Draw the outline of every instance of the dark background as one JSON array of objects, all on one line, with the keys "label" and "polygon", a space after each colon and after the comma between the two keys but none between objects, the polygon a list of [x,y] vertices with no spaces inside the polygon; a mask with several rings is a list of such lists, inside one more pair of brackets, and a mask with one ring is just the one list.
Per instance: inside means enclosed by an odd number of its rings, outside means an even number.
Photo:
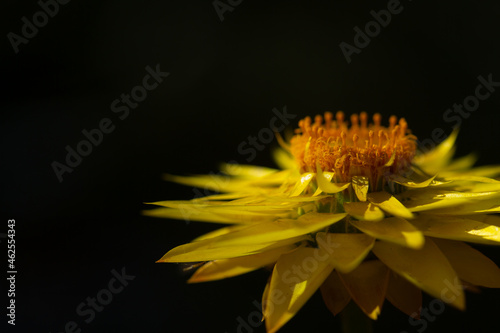
[{"label": "dark background", "polygon": [[[72,1],[60,7],[58,12],[16,55],[6,35],[10,32],[20,35],[23,15],[31,21],[40,8],[36,1],[3,1],[1,7],[2,56],[1,61],[1,166],[2,222],[0,232],[7,233],[7,219],[16,219],[17,311],[15,332],[62,332],[68,321],[75,321],[84,332],[237,332],[237,317],[246,318],[257,309],[252,303],[260,298],[269,272],[259,271],[229,280],[197,285],[185,284],[187,278],[175,264],[154,264],[168,250],[216,227],[216,225],[142,217],[143,202],[170,199],[192,199],[193,189],[161,181],[162,173],[182,174],[215,172],[220,161],[246,162],[237,145],[269,125],[273,107],[301,117],[329,111],[381,113],[386,121],[391,114],[404,116],[419,139],[430,138],[434,127],[450,133],[453,124],[443,120],[444,111],[473,94],[480,75],[500,82],[498,2],[402,1],[403,10],[348,64],[339,47],[340,42],[353,43],[355,25],[361,27],[373,19],[369,12],[387,8],[387,0],[365,3],[310,1],[241,2],[220,19],[211,1]],[[498,133],[500,94],[498,90],[462,123],[457,155],[477,151],[480,165],[500,162]],[[500,291],[486,289],[479,295],[467,293],[468,310],[465,314],[448,307],[427,326],[426,332],[494,332],[498,324]],[[74,147],[84,138],[81,131],[96,128],[102,118],[110,118],[116,127],[79,165],[59,182],[50,164],[54,161],[64,163],[67,145]],[[111,102],[143,81],[146,66],[156,67],[171,74],[123,121],[110,109]],[[282,332],[338,331],[339,323],[328,311],[316,294]],[[114,269],[136,277],[88,324],[75,311],[78,305],[108,286]],[[375,326],[375,332],[416,332],[421,326],[411,327],[406,316],[387,303]],[[269,153],[275,142],[258,153],[252,164],[273,166]],[[500,248],[480,246],[481,251],[500,264]],[[1,305],[6,307],[7,297],[3,288]],[[425,297],[423,305],[427,307],[433,298]],[[263,324],[252,332],[265,332]]]}]

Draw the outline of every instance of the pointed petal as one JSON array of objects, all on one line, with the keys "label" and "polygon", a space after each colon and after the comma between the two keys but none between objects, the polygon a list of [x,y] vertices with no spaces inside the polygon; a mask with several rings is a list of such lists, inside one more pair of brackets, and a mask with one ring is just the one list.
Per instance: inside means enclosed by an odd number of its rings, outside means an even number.
[{"label": "pointed petal", "polygon": [[458,129],[454,129],[452,133],[434,149],[426,153],[419,155],[415,156],[413,163],[419,166],[429,174],[436,174],[449,164],[455,151],[454,146],[458,133]]},{"label": "pointed petal", "polygon": [[192,242],[194,242],[208,239],[223,235],[246,227],[245,225],[236,225],[227,227],[220,228],[202,235],[192,240]]},{"label": "pointed petal", "polygon": [[315,194],[316,195],[322,192],[331,194],[332,193],[337,193],[347,188],[350,183],[331,183],[332,177],[333,179],[334,173],[332,172],[323,172],[319,166],[319,162],[317,165],[317,172],[316,177],[318,185],[318,189]]},{"label": "pointed petal", "polygon": [[349,273],[359,265],[370,251],[374,244],[375,240],[374,238],[364,234],[342,233],[344,234],[319,232],[316,236],[317,243],[321,249],[330,254],[330,260],[337,270],[343,273]]},{"label": "pointed petal", "polygon": [[454,160],[445,168],[446,172],[446,173],[450,172],[466,170],[470,169],[475,163],[478,159],[478,155],[475,153],[471,153],[467,155]]},{"label": "pointed petal", "polygon": [[366,199],[369,187],[369,181],[368,177],[360,176],[353,176],[352,179],[352,185],[354,189],[356,195],[359,200],[363,202],[367,200]]},{"label": "pointed petal", "polygon": [[344,208],[347,213],[352,216],[359,220],[368,221],[379,221],[384,218],[384,214],[381,209],[371,203],[364,201],[366,202],[348,202],[344,203]]},{"label": "pointed petal", "polygon": [[439,239],[434,239],[434,241],[447,258],[457,273],[460,278],[475,285],[493,288],[500,288],[500,269],[496,264],[480,252],[468,245],[462,242]]},{"label": "pointed petal", "polygon": [[282,254],[289,252],[297,247],[293,243],[285,246],[247,256],[235,258],[224,259],[207,262],[196,271],[188,281],[190,283],[194,283],[210,281],[232,277],[253,271],[270,264],[275,263]]},{"label": "pointed petal", "polygon": [[351,298],[350,294],[344,286],[337,273],[338,272],[333,271],[327,278],[323,283],[320,288],[323,300],[328,309],[335,315],[341,312],[349,302]]},{"label": "pointed petal", "polygon": [[419,250],[415,250],[398,246],[387,242],[381,241],[377,242],[372,250],[378,258],[392,270],[396,272],[413,284],[434,297],[439,298],[461,310],[465,310],[465,298],[464,293],[461,287],[457,287],[457,282],[460,286],[460,281],[456,273],[444,255],[430,238],[426,240],[424,247]]},{"label": "pointed petal", "polygon": [[313,173],[306,173],[301,175],[300,179],[296,184],[290,195],[292,197],[300,195],[309,185],[315,174]]},{"label": "pointed petal", "polygon": [[273,242],[303,235],[320,230],[343,219],[347,215],[343,213],[341,214],[311,212],[300,216],[296,219],[281,219],[271,222],[265,222],[251,225],[245,228],[236,231],[229,234],[214,238],[214,246],[233,246],[249,244]]},{"label": "pointed petal", "polygon": [[384,264],[377,260],[371,260],[361,263],[355,270],[350,273],[346,274],[339,273],[340,278],[346,288],[355,302],[371,319],[376,320],[381,311],[383,303],[385,299],[389,275],[389,270]]},{"label": "pointed petal", "polygon": [[414,217],[413,213],[412,213],[400,202],[393,196],[386,192],[373,192],[368,194],[368,200],[373,204],[390,214],[401,218],[410,219]]},{"label": "pointed petal", "polygon": [[391,271],[389,281],[386,297],[394,306],[409,316],[419,320],[420,317],[420,309],[422,305],[422,291],[402,277]]},{"label": "pointed petal", "polygon": [[299,247],[297,250],[281,256],[274,267],[267,299],[265,300],[266,306],[265,318],[267,333],[275,332],[293,317],[297,312],[314,293],[325,280],[332,271],[333,267],[328,260],[328,255],[321,250],[307,247]]},{"label": "pointed petal", "polygon": [[413,188],[424,188],[430,186],[433,182],[436,175],[432,177],[422,181],[418,182],[416,182],[412,180],[399,175],[393,174],[395,175],[390,175],[388,178],[392,181],[406,187]]},{"label": "pointed petal", "polygon": [[294,159],[293,156],[284,149],[276,148],[278,149],[273,150],[272,155],[275,162],[281,170],[282,169],[292,169],[296,168],[296,164]]},{"label": "pointed petal", "polygon": [[373,237],[395,243],[399,245],[415,249],[421,249],[425,241],[423,234],[409,222],[404,219],[396,217],[390,217],[377,222],[365,221],[350,221],[354,226],[365,233]]},{"label": "pointed petal", "polygon": [[226,163],[222,163],[219,169],[224,173],[230,176],[240,177],[245,178],[257,178],[270,175],[279,171],[279,170],[275,169],[258,166],[238,164]]},{"label": "pointed petal", "polygon": [[491,225],[469,217],[442,216],[438,216],[427,214],[422,214],[412,221],[412,224],[418,229],[422,231],[426,236],[430,236],[440,238],[477,243],[490,244],[494,244],[498,245],[500,241],[500,227],[495,225]]},{"label": "pointed petal", "polygon": [[286,239],[278,242],[254,244],[246,244],[230,246],[218,246],[214,240],[215,239],[226,236],[224,235],[204,240],[178,246],[169,251],[160,259],[156,262],[198,262],[232,258],[245,256],[261,252],[290,244],[297,243],[307,238],[307,236],[302,236]]}]

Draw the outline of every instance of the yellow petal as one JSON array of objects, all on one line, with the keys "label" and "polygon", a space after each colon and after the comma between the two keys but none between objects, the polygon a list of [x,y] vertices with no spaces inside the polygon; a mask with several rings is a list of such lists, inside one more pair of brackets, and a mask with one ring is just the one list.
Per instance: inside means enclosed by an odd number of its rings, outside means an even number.
[{"label": "yellow petal", "polygon": [[412,224],[420,230],[427,236],[431,236],[439,238],[487,244],[498,244],[500,241],[500,227],[495,225],[491,225],[469,217],[442,216],[438,216],[427,214],[422,214],[412,221]]},{"label": "yellow petal", "polygon": [[327,278],[323,283],[320,288],[323,300],[328,309],[335,315],[341,312],[349,302],[351,298],[350,294],[344,286],[337,273],[338,272],[333,271]]},{"label": "yellow petal", "polygon": [[204,240],[226,234],[230,232],[235,231],[241,229],[245,227],[245,225],[234,225],[236,226],[232,226],[220,228],[202,235],[192,240],[192,242]]},{"label": "yellow petal", "polygon": [[393,196],[386,192],[373,192],[368,194],[368,200],[373,204],[390,214],[401,218],[410,219],[415,216],[398,200]]},{"label": "yellow petal", "polygon": [[439,213],[448,214],[448,212],[461,212],[458,214],[469,214],[485,210],[498,208],[500,204],[499,200],[500,196],[500,192],[495,191],[485,192],[476,192],[466,191],[462,192],[439,189],[429,189],[413,190],[407,191],[398,195],[398,199],[412,212],[422,212],[432,210],[433,213]]},{"label": "yellow petal", "polygon": [[430,174],[435,174],[442,170],[446,166],[448,165],[455,151],[454,146],[458,133],[458,129],[454,129],[452,133],[442,142],[434,149],[426,153],[417,156],[413,159],[413,163],[417,165]]},{"label": "yellow petal", "polygon": [[245,211],[229,210],[221,211],[223,210],[216,211],[187,206],[178,209],[168,208],[160,208],[143,211],[142,214],[146,216],[164,218],[192,221],[207,222],[227,224],[248,224],[267,221],[271,222],[282,215],[282,217],[286,217],[287,213],[280,212],[276,211],[276,214],[260,214],[255,212]]},{"label": "yellow petal", "polygon": [[318,189],[315,194],[316,196],[322,192],[331,194],[340,192],[348,187],[350,183],[331,183],[332,177],[333,179],[334,173],[332,172],[323,172],[320,167],[318,162],[317,167],[317,172],[316,177],[318,185]]},{"label": "yellow petal", "polygon": [[468,170],[469,169],[474,165],[478,158],[478,155],[475,153],[470,153],[470,154],[454,160],[447,166],[445,167],[446,173],[450,173],[456,171]]},{"label": "yellow petal", "polygon": [[414,181],[399,175],[390,175],[389,178],[390,180],[406,187],[415,188],[424,188],[430,186],[433,182],[436,175],[423,181],[417,182]]},{"label": "yellow petal", "polygon": [[227,163],[222,163],[219,169],[224,173],[231,176],[246,178],[258,178],[272,174],[277,172],[280,170],[275,169],[257,166]]},{"label": "yellow petal", "polygon": [[290,195],[291,197],[300,195],[308,186],[313,178],[315,174],[313,173],[306,173],[301,175],[300,179],[297,183],[295,187],[292,191]]},{"label": "yellow petal", "polygon": [[374,221],[379,221],[384,218],[384,214],[381,209],[371,203],[367,202],[344,202],[344,208],[347,213],[352,216],[359,220]]},{"label": "yellow petal", "polygon": [[500,288],[500,270],[496,264],[480,252],[468,245],[462,242],[439,239],[434,239],[434,241],[447,258],[457,273],[460,278],[475,285],[493,288]]},{"label": "yellow petal", "polygon": [[226,235],[223,235],[214,240],[214,246],[234,246],[246,244],[264,243],[277,241],[307,234],[324,228],[343,219],[347,215],[343,213],[341,214],[311,212],[300,216],[296,219],[280,219],[270,223],[268,222],[254,224]]},{"label": "yellow petal", "polygon": [[497,177],[500,173],[500,165],[489,165],[485,166],[477,167],[467,171],[463,171],[459,174],[470,176],[491,177]]},{"label": "yellow petal", "polygon": [[356,195],[359,200],[363,202],[366,201],[366,197],[368,192],[369,186],[369,181],[368,177],[360,176],[353,176],[352,179],[352,185],[354,189]]},{"label": "yellow petal", "polygon": [[317,242],[320,248],[330,255],[330,260],[337,270],[343,273],[349,273],[359,265],[370,251],[374,244],[375,240],[374,238],[364,234],[354,233],[349,234],[345,233],[340,234],[336,233],[327,233],[321,232],[316,235]]},{"label": "yellow petal", "polygon": [[229,246],[217,246],[214,240],[227,235],[224,235],[208,239],[178,246],[174,248],[167,253],[159,260],[156,262],[194,262],[207,261],[231,258],[240,257],[254,254],[290,244],[294,244],[308,238],[306,236],[302,236],[286,239],[278,242],[254,244],[248,244]]},{"label": "yellow petal", "polygon": [[275,162],[281,169],[291,169],[296,168],[296,164],[294,159],[292,155],[285,150],[283,149],[278,148],[274,150],[273,150],[272,154]]},{"label": "yellow petal", "polygon": [[415,249],[423,248],[422,247],[425,241],[423,234],[416,228],[414,226],[404,219],[396,217],[390,217],[377,222],[365,221],[350,221],[354,226],[365,233],[373,237],[395,243],[399,245]]},{"label": "yellow petal", "polygon": [[294,249],[296,245],[292,244],[277,248],[251,255],[242,257],[226,259],[216,260],[208,262],[199,268],[188,281],[190,283],[196,283],[217,280],[231,277],[243,274],[260,268],[270,264],[275,263],[282,254],[289,252]]},{"label": "yellow petal", "polygon": [[346,288],[355,302],[371,319],[376,320],[381,311],[383,303],[385,299],[389,275],[389,271],[387,267],[378,260],[372,260],[361,263],[353,272],[346,274],[339,273],[340,278]]},{"label": "yellow petal", "polygon": [[419,320],[420,317],[420,309],[422,305],[422,295],[421,290],[410,283],[402,277],[391,271],[388,285],[386,298],[397,308],[409,316]]},{"label": "yellow petal", "polygon": [[283,255],[279,258],[274,268],[269,289],[267,293],[267,297],[264,301],[266,310],[264,314],[266,323],[267,333],[275,332],[279,329],[294,316],[297,312],[314,293],[325,280],[332,271],[333,267],[328,260],[328,255],[321,250],[307,247],[299,247],[297,250]]},{"label": "yellow petal", "polygon": [[433,296],[439,298],[461,310],[465,310],[465,296],[458,277],[451,265],[443,254],[431,239],[427,239],[423,248],[419,250],[415,250],[398,246],[388,242],[381,241],[377,242],[372,250],[379,259],[391,269],[405,278],[411,283]]}]

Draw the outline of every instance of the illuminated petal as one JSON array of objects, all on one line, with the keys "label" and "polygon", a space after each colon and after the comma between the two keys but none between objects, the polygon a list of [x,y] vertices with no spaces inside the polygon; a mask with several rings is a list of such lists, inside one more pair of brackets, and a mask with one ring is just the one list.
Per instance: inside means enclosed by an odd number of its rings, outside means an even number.
[{"label": "illuminated petal", "polygon": [[302,174],[300,179],[297,183],[295,187],[290,195],[291,197],[300,195],[307,188],[311,181],[314,177],[315,173],[304,173],[306,174]]},{"label": "illuminated petal", "polygon": [[302,240],[307,239],[307,236],[301,236],[270,243],[248,244],[229,246],[216,246],[215,239],[225,236],[225,235],[181,245],[174,248],[167,253],[159,260],[156,262],[197,262],[233,258],[245,256],[254,254],[302,241]]},{"label": "illuminated petal", "polygon": [[332,271],[333,267],[328,260],[328,255],[321,250],[307,247],[299,247],[297,250],[281,256],[278,260],[274,268],[267,297],[264,301],[266,304],[265,318],[267,333],[275,332],[279,329],[294,316],[297,312],[314,293],[325,280]]},{"label": "illuminated petal", "polygon": [[388,285],[386,298],[397,308],[409,316],[419,320],[420,317],[420,309],[422,305],[422,291],[402,277],[391,271]]},{"label": "illuminated petal", "polygon": [[341,312],[349,302],[351,300],[351,296],[340,279],[337,273],[334,270],[327,278],[323,283],[320,288],[323,300],[328,309],[335,315]]},{"label": "illuminated petal", "polygon": [[465,310],[465,298],[464,293],[460,285],[460,281],[456,273],[444,255],[437,246],[431,239],[427,239],[423,248],[419,250],[415,250],[398,246],[388,242],[381,241],[377,242],[372,250],[379,259],[391,269],[406,278],[407,280],[432,296],[439,298],[461,310]]},{"label": "illuminated petal", "polygon": [[330,233],[325,233],[321,232],[316,235],[316,239],[319,247],[330,255],[330,259],[337,270],[343,273],[349,273],[359,265],[370,251],[374,244],[375,240],[374,238],[364,234]]},{"label": "illuminated petal", "polygon": [[363,202],[367,200],[366,199],[369,187],[369,181],[368,177],[358,176],[353,176],[352,179],[352,185],[354,189],[356,195],[359,200]]},{"label": "illuminated petal", "polygon": [[318,185],[318,189],[315,194],[316,196],[322,192],[331,194],[340,192],[348,187],[350,183],[331,183],[332,177],[333,179],[334,173],[332,172],[323,172],[319,166],[317,163],[317,172],[316,177]]},{"label": "illuminated petal", "polygon": [[422,212],[432,210],[433,213],[447,213],[449,212],[457,214],[470,214],[476,212],[484,211],[490,209],[496,209],[500,204],[500,193],[495,191],[485,192],[462,192],[428,188],[428,189],[406,191],[398,195],[398,199],[412,212]]},{"label": "illuminated petal", "polygon": [[214,239],[214,245],[219,246],[234,246],[246,244],[264,243],[277,241],[303,235],[320,230],[330,225],[339,221],[344,218],[347,214],[320,213],[312,212],[300,216],[296,219],[282,219],[274,221],[271,223],[267,222],[254,224],[226,235],[223,235]]},{"label": "illuminated petal", "polygon": [[395,243],[409,248],[418,249],[424,245],[425,239],[422,233],[410,223],[404,219],[396,217],[390,217],[377,222],[363,221],[350,221],[354,226],[365,233],[373,237]]},{"label": "illuminated petal", "polygon": [[373,192],[368,194],[368,200],[373,204],[390,214],[401,218],[410,219],[414,217],[412,213],[400,202],[393,196],[386,192]]},{"label": "illuminated petal", "polygon": [[434,149],[426,153],[419,155],[415,156],[413,163],[419,166],[429,174],[436,174],[444,168],[449,164],[455,151],[454,146],[458,133],[458,129],[454,129],[452,133]]},{"label": "illuminated petal", "polygon": [[347,213],[352,216],[359,220],[374,221],[379,221],[384,218],[384,214],[381,209],[374,205],[368,202],[344,202],[344,208]]},{"label": "illuminated petal", "polygon": [[243,274],[260,268],[273,263],[277,261],[282,254],[289,252],[295,248],[295,245],[292,244],[248,256],[234,258],[217,260],[208,262],[199,268],[187,282],[194,283],[218,280]]},{"label": "illuminated petal", "polygon": [[431,236],[439,238],[487,244],[498,244],[500,241],[500,228],[499,226],[487,224],[469,217],[437,216],[425,214],[422,214],[411,222],[412,224],[420,230],[427,236]]},{"label": "illuminated petal", "polygon": [[339,273],[340,278],[352,298],[361,309],[364,312],[372,319],[376,320],[381,311],[383,303],[385,299],[388,281],[389,279],[389,269],[378,260],[372,260],[361,263],[355,270],[350,273],[346,274]]},{"label": "illuminated petal", "polygon": [[493,288],[500,288],[500,270],[495,263],[481,253],[470,246],[462,242],[453,241],[441,239],[434,239],[435,242],[451,264],[460,278],[475,285]]}]

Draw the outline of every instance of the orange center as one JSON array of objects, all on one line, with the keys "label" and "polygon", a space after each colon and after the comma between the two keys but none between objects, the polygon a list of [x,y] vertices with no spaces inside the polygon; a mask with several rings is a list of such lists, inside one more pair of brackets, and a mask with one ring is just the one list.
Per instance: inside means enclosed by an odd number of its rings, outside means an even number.
[{"label": "orange center", "polygon": [[335,121],[331,112],[324,112],[324,124],[322,115],[317,115],[313,124],[310,117],[300,120],[296,134],[291,141],[291,151],[297,162],[301,172],[316,172],[317,162],[323,171],[335,172],[336,182],[349,182],[353,176],[366,176],[376,184],[381,176],[391,172],[399,174],[408,169],[416,150],[416,137],[412,135],[403,117],[398,122],[396,116],[391,116],[389,120],[389,127],[381,126],[381,115],[376,113],[373,117],[373,124],[368,124],[368,115],[363,111],[359,116],[354,113],[351,117],[351,126],[345,121],[343,112],[339,111],[336,115]]}]

